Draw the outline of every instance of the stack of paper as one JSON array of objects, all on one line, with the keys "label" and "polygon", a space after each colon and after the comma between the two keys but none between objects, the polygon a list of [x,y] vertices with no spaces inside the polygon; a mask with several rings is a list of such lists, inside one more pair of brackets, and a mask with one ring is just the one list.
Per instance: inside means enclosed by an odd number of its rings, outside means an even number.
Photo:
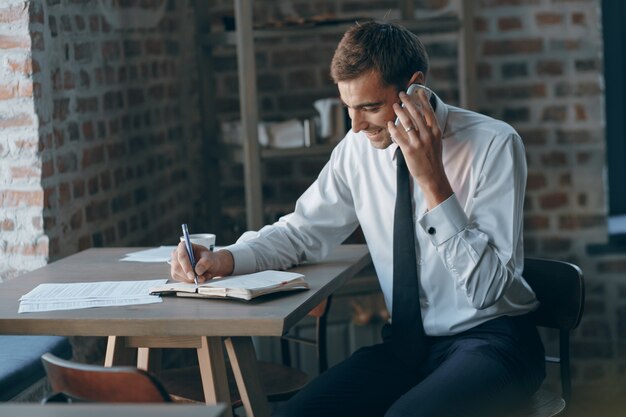
[{"label": "stack of paper", "polygon": [[121,261],[144,262],[166,262],[170,260],[172,251],[176,250],[176,246],[161,246],[159,247],[130,253],[126,254],[125,258],[122,258]]},{"label": "stack of paper", "polygon": [[161,297],[149,295],[150,288],[156,285],[164,285],[168,279],[158,279],[156,280],[130,281],[111,281],[87,283],[69,283],[41,284],[20,298],[18,313],[76,309],[94,307],[157,303],[162,302]]}]

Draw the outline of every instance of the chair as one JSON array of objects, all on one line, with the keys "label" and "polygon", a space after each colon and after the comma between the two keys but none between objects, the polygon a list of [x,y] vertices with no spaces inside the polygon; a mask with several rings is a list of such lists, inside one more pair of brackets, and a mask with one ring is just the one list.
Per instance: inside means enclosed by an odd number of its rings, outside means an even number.
[{"label": "chair", "polygon": [[45,353],[41,358],[52,389],[53,394],[44,400],[44,403],[61,402],[95,402],[118,403],[167,403],[174,402],[160,382],[146,372],[132,367],[105,367],[93,365],[82,364],[59,358],[49,353]]},{"label": "chair", "polygon": [[[309,376],[299,369],[292,367],[290,344],[292,342],[313,346],[317,352],[319,374],[324,372],[328,367],[326,336],[327,318],[332,299],[332,294],[307,314],[315,319],[315,338],[309,338],[301,337],[288,333],[280,339],[282,364],[262,361],[258,363],[261,382],[263,389],[267,396],[268,402],[288,400],[307,384],[309,380]],[[168,370],[163,371],[159,376],[168,392],[179,398],[185,398],[195,401],[203,401],[204,397],[200,383],[192,383],[188,381],[200,381],[199,368],[195,366]],[[229,381],[231,400],[233,409],[242,405],[241,399],[237,390],[234,377],[229,368]]]},{"label": "chair", "polygon": [[583,274],[579,267],[570,263],[546,259],[526,258],[523,276],[534,291],[540,303],[540,307],[531,315],[536,325],[559,331],[559,357],[546,356],[546,362],[550,364],[558,364],[560,369],[561,395],[541,388],[531,399],[525,408],[517,415],[531,417],[545,417],[554,416],[561,413],[566,407],[571,398],[571,389],[569,340],[570,332],[578,326],[582,316],[585,296]]}]

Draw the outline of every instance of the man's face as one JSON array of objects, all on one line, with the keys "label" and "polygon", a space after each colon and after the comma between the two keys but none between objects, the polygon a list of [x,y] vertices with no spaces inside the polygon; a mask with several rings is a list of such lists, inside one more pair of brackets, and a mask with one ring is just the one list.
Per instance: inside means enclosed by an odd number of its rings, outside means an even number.
[{"label": "man's face", "polygon": [[374,148],[385,149],[392,143],[390,135],[386,127],[388,121],[394,121],[396,117],[392,105],[400,102],[397,88],[384,83],[377,71],[371,71],[355,79],[337,83],[341,99],[348,109],[352,124],[352,130],[356,133],[363,130]]}]

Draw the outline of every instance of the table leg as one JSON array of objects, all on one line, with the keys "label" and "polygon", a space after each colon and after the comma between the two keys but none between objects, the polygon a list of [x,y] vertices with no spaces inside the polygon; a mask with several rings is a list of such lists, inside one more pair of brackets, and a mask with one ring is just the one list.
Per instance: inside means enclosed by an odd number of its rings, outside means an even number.
[{"label": "table leg", "polygon": [[197,348],[197,353],[205,400],[207,404],[212,404],[223,403],[227,404],[226,413],[226,417],[232,417],[232,412],[231,401],[226,370],[226,366],[221,337],[201,337],[201,346]]},{"label": "table leg", "polygon": [[135,366],[136,362],[136,350],[132,348],[127,347],[126,338],[122,336],[109,336],[108,339],[106,352],[104,366],[109,367],[116,365],[120,366],[125,365]]},{"label": "table leg", "polygon": [[158,376],[161,371],[162,359],[162,349],[156,348],[142,347],[137,348],[137,368],[142,370],[149,371],[154,374]]},{"label": "table leg", "polygon": [[261,417],[265,417],[270,415],[267,399],[262,387],[260,380],[256,355],[251,337],[231,337],[225,339],[225,346],[230,359],[231,364],[238,388],[244,407],[247,416]]}]

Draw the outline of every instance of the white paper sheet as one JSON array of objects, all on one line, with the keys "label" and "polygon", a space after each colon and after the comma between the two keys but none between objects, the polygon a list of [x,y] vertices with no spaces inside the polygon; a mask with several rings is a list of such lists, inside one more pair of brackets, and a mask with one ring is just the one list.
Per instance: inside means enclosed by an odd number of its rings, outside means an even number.
[{"label": "white paper sheet", "polygon": [[165,284],[168,279],[159,279],[155,280],[129,281],[110,281],[87,283],[51,283],[41,284],[20,298],[18,313],[77,309],[94,307],[157,303],[162,302],[161,297],[149,295],[149,290],[152,286]]},{"label": "white paper sheet", "polygon": [[171,252],[176,249],[176,246],[161,246],[159,247],[130,253],[120,260],[122,261],[141,262],[166,262],[170,260],[171,256]]}]

